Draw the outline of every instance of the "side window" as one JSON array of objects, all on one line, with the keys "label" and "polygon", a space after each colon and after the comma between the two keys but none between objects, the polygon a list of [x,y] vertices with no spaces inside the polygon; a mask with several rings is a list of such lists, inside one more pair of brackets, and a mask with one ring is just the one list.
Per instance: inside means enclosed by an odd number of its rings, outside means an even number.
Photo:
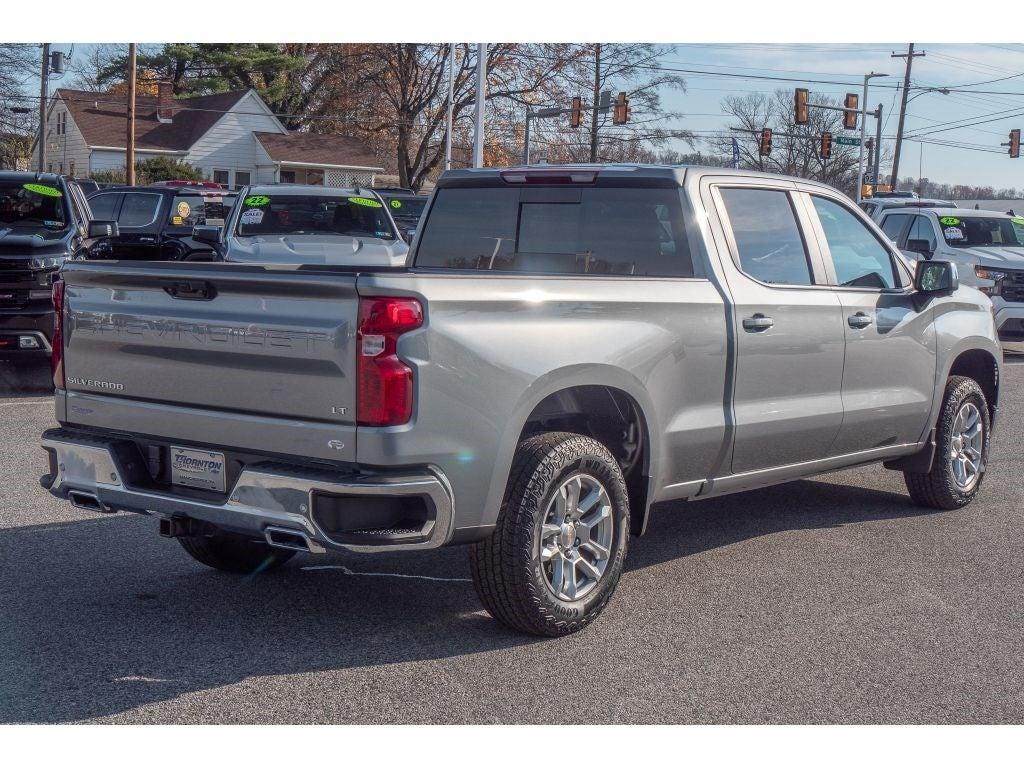
[{"label": "side window", "polygon": [[116,214],[119,202],[122,195],[118,193],[104,193],[92,196],[89,200],[89,205],[95,220],[106,221],[114,221],[116,218]]},{"label": "side window", "polygon": [[157,215],[161,199],[161,195],[129,193],[125,197],[118,219],[119,225],[123,227],[144,227],[154,222]]},{"label": "side window", "polygon": [[811,285],[813,281],[806,250],[788,193],[780,190],[748,188],[721,188],[720,193],[724,202],[737,248],[741,269],[750,276],[765,283],[793,285]]},{"label": "side window", "polygon": [[930,251],[934,252],[937,244],[936,238],[933,227],[931,223],[926,216],[920,215],[914,216],[914,221],[909,232],[907,240],[915,239],[928,241],[928,246]]},{"label": "side window", "polygon": [[883,231],[893,242],[898,244],[900,235],[909,217],[908,214],[888,214],[884,219],[881,225]]},{"label": "side window", "polygon": [[838,285],[852,287],[877,288],[893,288],[899,285],[890,253],[868,228],[853,212],[836,202],[822,197],[812,196],[813,204],[822,226],[834,266]]}]

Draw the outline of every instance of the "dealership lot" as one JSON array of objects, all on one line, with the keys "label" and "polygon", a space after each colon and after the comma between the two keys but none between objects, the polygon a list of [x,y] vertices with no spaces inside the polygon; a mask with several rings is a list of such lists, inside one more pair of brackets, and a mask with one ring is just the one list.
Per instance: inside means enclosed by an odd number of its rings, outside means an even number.
[{"label": "dealership lot", "polygon": [[899,475],[871,466],[755,492],[657,510],[647,537],[632,541],[626,572],[606,613],[583,633],[557,640],[539,640],[507,631],[484,614],[473,590],[464,549],[412,554],[300,556],[276,573],[244,579],[206,569],[156,532],[156,520],[132,515],[89,515],[51,498],[36,482],[44,464],[37,437],[53,420],[47,365],[0,362],[0,648],[0,721],[219,722],[1024,722],[1024,574],[1020,439],[1024,421],[1024,357],[1006,361],[1001,419],[982,496],[966,510],[936,513],[911,506]]}]

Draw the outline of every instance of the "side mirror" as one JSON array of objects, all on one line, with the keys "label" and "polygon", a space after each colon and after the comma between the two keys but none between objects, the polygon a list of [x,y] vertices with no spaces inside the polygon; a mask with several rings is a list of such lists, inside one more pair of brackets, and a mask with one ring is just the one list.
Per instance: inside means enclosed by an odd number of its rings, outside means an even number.
[{"label": "side mirror", "polygon": [[958,286],[958,275],[956,267],[952,262],[944,261],[922,261],[917,263],[914,282],[915,290],[921,293],[930,294],[955,291]]},{"label": "side mirror", "polygon": [[932,256],[932,250],[929,241],[924,239],[908,239],[906,245],[905,250],[917,253],[928,259]]},{"label": "side mirror", "polygon": [[90,239],[114,237],[119,236],[119,229],[117,221],[107,221],[93,220],[88,223],[87,234]]},{"label": "side mirror", "polygon": [[198,225],[193,228],[193,239],[200,242],[215,245],[219,244],[221,240],[221,227],[210,225]]}]

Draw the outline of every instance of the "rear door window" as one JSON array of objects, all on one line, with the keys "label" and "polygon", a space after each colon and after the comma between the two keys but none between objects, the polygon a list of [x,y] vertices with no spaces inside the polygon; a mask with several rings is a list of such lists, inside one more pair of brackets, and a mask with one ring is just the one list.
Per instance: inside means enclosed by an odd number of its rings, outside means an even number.
[{"label": "rear door window", "polygon": [[92,212],[93,218],[100,221],[116,221],[118,209],[122,195],[119,193],[108,192],[110,193],[100,193],[89,198],[89,206]]},{"label": "rear door window", "polygon": [[811,285],[813,281],[805,245],[799,229],[789,194],[780,190],[751,188],[721,188],[720,193],[724,203],[736,245],[740,268],[748,275],[764,283],[787,285]]},{"label": "rear door window", "polygon": [[161,201],[161,195],[146,193],[126,193],[124,198],[118,218],[119,226],[123,227],[140,228],[148,226],[155,222]]},{"label": "rear door window", "polygon": [[678,188],[559,187],[491,188],[439,189],[423,229],[416,257],[416,267],[485,270],[549,274],[615,274],[645,276],[692,277],[694,273],[683,221]]}]

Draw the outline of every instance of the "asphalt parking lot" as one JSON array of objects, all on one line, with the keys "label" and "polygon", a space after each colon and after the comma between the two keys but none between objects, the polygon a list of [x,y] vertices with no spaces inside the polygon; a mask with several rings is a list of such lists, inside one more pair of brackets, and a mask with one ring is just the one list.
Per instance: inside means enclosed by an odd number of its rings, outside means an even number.
[{"label": "asphalt parking lot", "polygon": [[44,465],[37,437],[53,421],[48,365],[0,364],[0,721],[441,723],[764,722],[1023,722],[1024,709],[1024,542],[1021,441],[1024,413],[1024,363],[1011,359],[1005,369],[1001,423],[980,499],[964,511],[937,513],[911,506],[900,476],[873,465],[757,492],[660,509],[646,537],[633,541],[626,572],[606,613],[590,628],[567,639],[541,640],[510,633],[488,618],[476,601],[463,548],[415,554],[299,556],[277,572],[253,578],[219,574],[192,561],[174,541],[158,537],[156,520],[132,515],[88,515],[52,498],[36,483]]}]

